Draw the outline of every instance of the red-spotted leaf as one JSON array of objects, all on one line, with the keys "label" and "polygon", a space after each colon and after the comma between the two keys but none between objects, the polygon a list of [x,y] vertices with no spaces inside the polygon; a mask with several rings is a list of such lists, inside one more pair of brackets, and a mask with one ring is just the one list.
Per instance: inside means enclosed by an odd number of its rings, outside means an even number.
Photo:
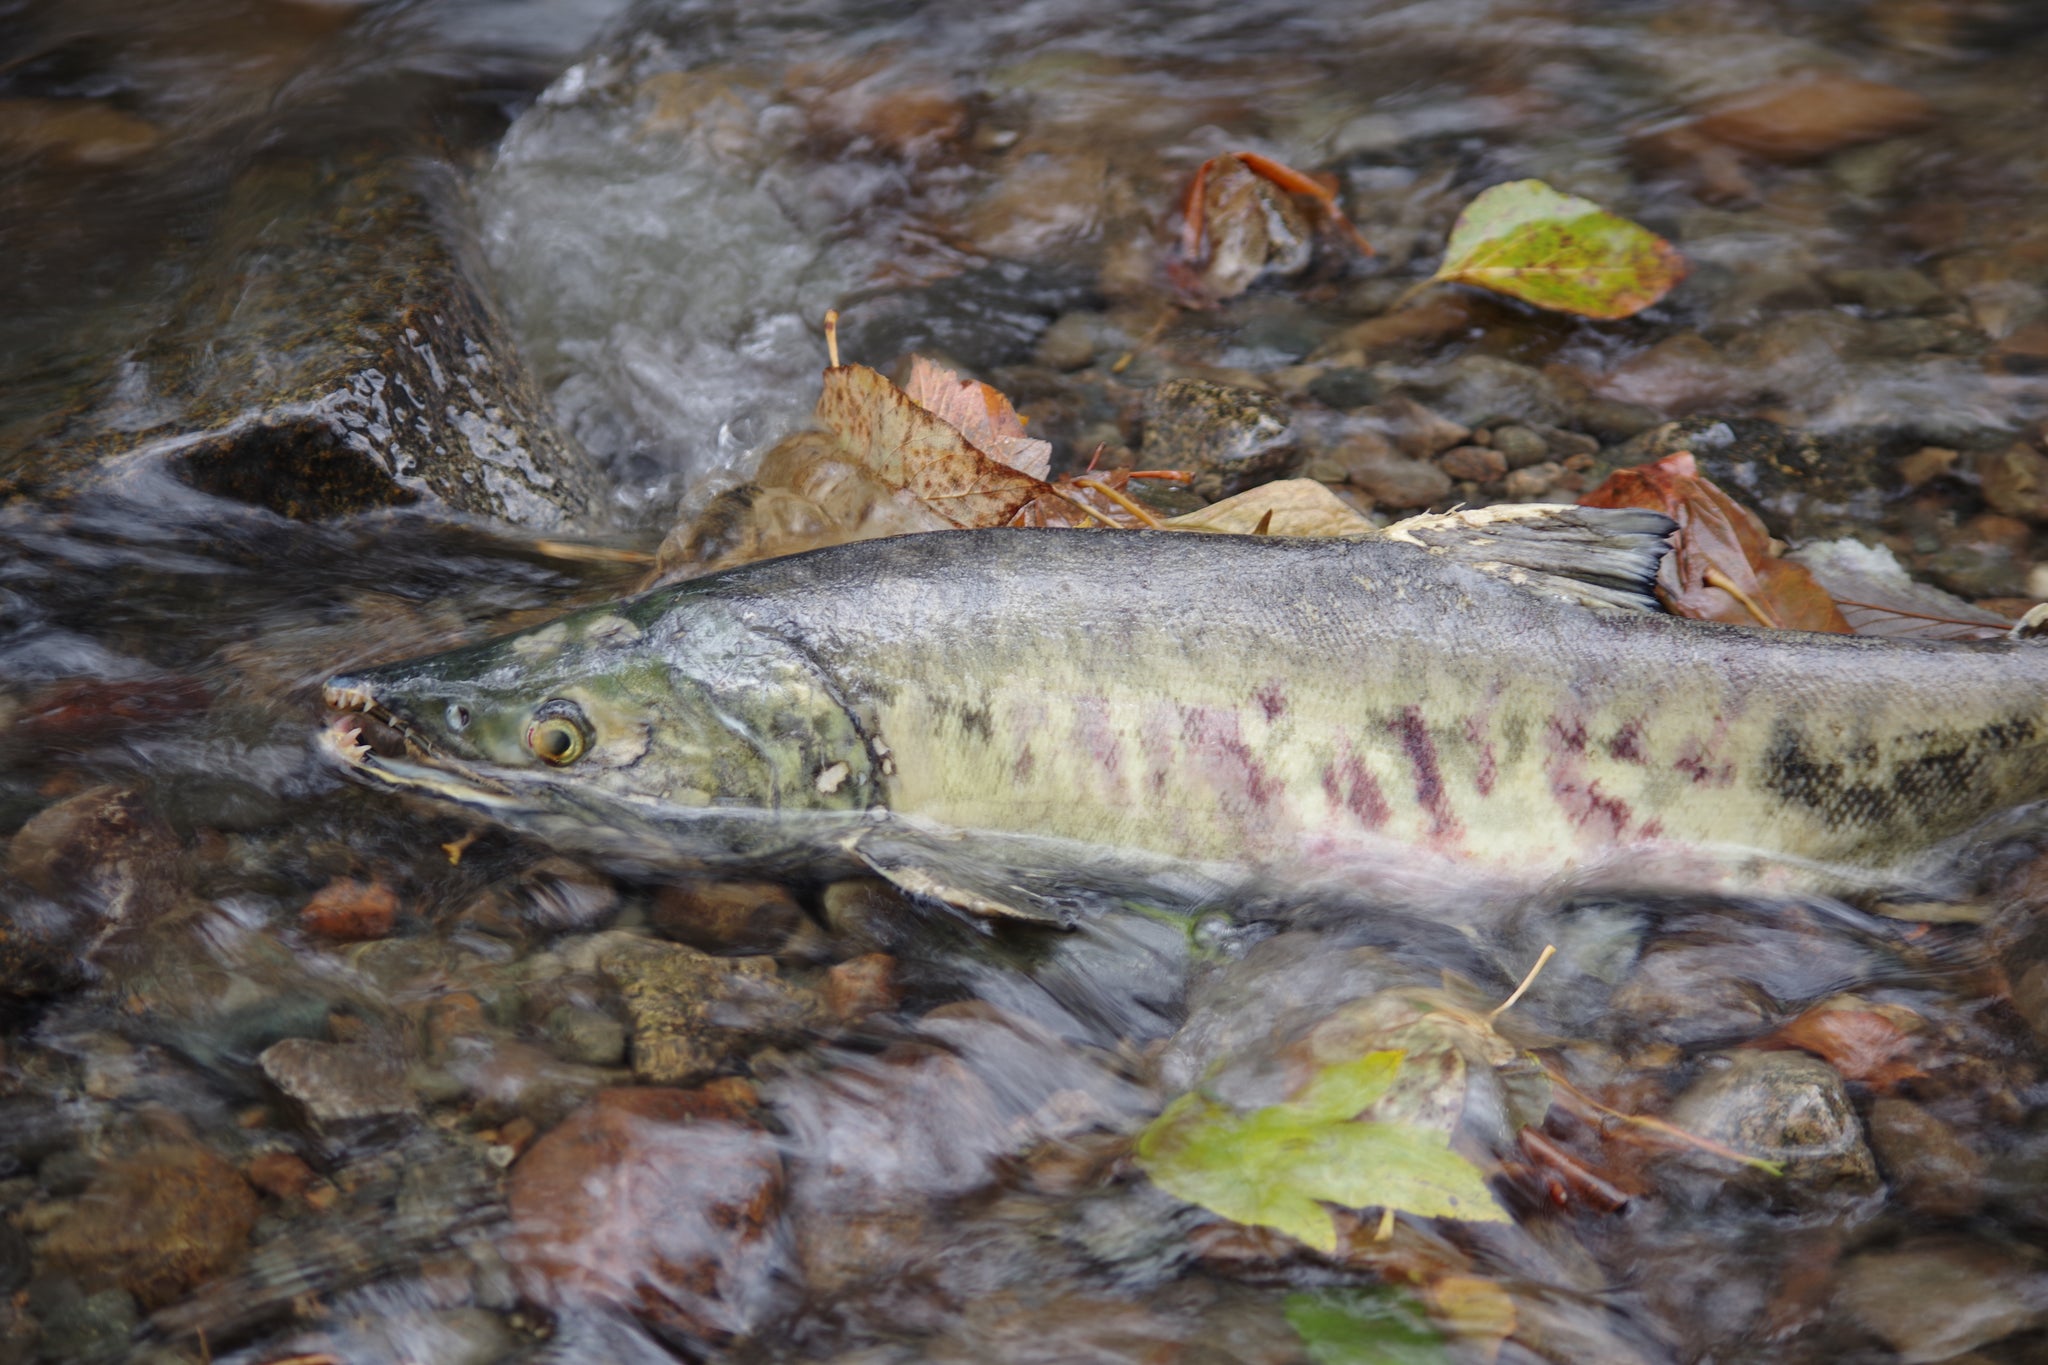
[{"label": "red-spotted leaf", "polygon": [[1043,482],[980,451],[954,427],[918,404],[881,374],[858,364],[826,369],[816,412],[817,421],[835,437],[858,468],[890,488],[904,490],[953,526],[965,528],[1002,525],[1045,490]]},{"label": "red-spotted leaf", "polygon": [[1007,397],[989,384],[963,378],[922,356],[913,356],[905,391],[912,401],[957,430],[977,449],[1001,463],[1041,480],[1049,476],[1052,443],[1025,435],[1025,419],[1017,413]]}]

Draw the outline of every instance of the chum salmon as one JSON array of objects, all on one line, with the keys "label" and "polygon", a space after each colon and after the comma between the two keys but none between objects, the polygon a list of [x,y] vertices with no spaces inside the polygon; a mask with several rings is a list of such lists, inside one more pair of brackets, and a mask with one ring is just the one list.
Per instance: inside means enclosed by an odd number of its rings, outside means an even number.
[{"label": "chum salmon", "polygon": [[1016,878],[962,876],[945,856],[963,830],[994,840],[995,860],[1054,869],[1064,856],[1289,870],[1421,853],[1456,864],[1533,878],[1671,849],[1730,851],[1882,874],[2002,810],[2048,795],[2048,644],[1922,642],[1723,626],[1664,615],[1646,594],[1671,523],[1649,511],[1516,508],[1416,521],[1445,534],[1316,539],[1144,532],[981,530],[922,534],[838,546],[714,573],[468,648],[331,679],[328,749],[365,782],[461,804],[556,844],[648,868],[719,868],[830,876],[868,867],[912,890],[982,911],[1034,913]]}]

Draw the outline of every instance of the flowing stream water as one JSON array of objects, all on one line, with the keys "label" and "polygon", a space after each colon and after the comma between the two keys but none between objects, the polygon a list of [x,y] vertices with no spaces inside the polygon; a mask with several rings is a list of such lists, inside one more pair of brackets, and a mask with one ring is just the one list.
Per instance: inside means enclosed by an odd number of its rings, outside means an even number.
[{"label": "flowing stream water", "polygon": [[[1154,459],[1159,384],[1188,377],[1258,391],[1287,411],[1300,468],[1382,519],[1424,506],[1577,497],[1609,470],[1686,448],[1792,543],[1858,537],[1949,592],[2008,615],[2048,594],[2048,24],[2026,0],[1294,0],[869,4],[856,0],[0,0],[0,831],[0,1362],[908,1361],[2023,1362],[2048,1358],[2048,863],[2024,812],[1954,850],[1956,896],[1919,921],[1824,897],[1717,891],[1379,886],[1183,911],[1108,903],[1069,932],[984,925],[863,883],[635,882],[348,783],[315,750],[322,680],[341,669],[462,644],[632,591],[663,532],[727,497],[815,402],[828,306],[850,357],[887,369],[917,350],[996,383],[1055,445],[1056,470]],[[1506,1222],[1336,1212],[1332,1250],[1229,1221],[1146,1178],[1133,1137],[1188,1089],[1248,1110],[1281,1102],[1313,1061],[1379,1044],[1430,1064],[1402,1112],[1434,1114],[1490,1179]],[[1691,275],[1648,314],[1602,325],[1449,289],[1387,324],[1479,189],[1531,176],[1600,202],[1676,242]],[[1165,283],[1179,197],[1204,159],[1239,150],[1328,175],[1375,255],[1331,237],[1247,261],[1248,288],[1191,309]],[[408,448],[403,405],[455,365],[472,385]],[[1374,436],[1411,400],[1459,434],[1422,450]],[[1510,1011],[1491,1017],[1548,943],[1559,951]],[[415,465],[352,464],[349,431]]]}]

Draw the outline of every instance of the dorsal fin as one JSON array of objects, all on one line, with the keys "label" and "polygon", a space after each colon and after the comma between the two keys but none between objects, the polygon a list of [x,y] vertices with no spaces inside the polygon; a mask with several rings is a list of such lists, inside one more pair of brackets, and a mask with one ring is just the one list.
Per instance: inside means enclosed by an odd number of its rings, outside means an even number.
[{"label": "dorsal fin", "polygon": [[1503,504],[1485,508],[1415,516],[1389,526],[1381,534],[1384,538],[1413,544],[1540,594],[1595,609],[1662,613],[1665,609],[1654,594],[1655,579],[1676,523],[1658,511],[1638,508],[1607,509],[1561,504]]}]

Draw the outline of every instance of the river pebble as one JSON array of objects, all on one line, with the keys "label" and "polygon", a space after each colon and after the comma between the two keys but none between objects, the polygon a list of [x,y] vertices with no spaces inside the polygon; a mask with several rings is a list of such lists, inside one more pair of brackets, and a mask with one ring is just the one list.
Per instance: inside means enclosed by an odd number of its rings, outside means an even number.
[{"label": "river pebble", "polygon": [[743,955],[773,953],[781,949],[805,918],[803,908],[788,888],[779,883],[744,881],[723,882],[691,881],[662,886],[656,893],[648,912],[649,927],[665,937],[708,952]]},{"label": "river pebble", "polygon": [[593,1300],[643,1314],[664,1326],[702,1338],[723,1338],[758,1325],[784,1301],[785,1245],[778,1229],[785,1180],[778,1142],[752,1117],[742,1090],[723,1086],[693,1091],[653,1087],[607,1090],[540,1139],[514,1168],[508,1198],[514,1228],[508,1255],[527,1294],[551,1306]]},{"label": "river pebble", "polygon": [[1952,1360],[1969,1351],[2040,1324],[2048,1312],[2048,1271],[2036,1253],[1994,1243],[1939,1237],[1914,1240],[1894,1249],[1865,1253],[1848,1262],[1842,1273],[1834,1304],[1908,1365]]},{"label": "river pebble", "polygon": [[1907,1207],[1935,1218],[1965,1217],[1979,1206],[1984,1196],[1985,1160],[1958,1137],[1954,1129],[1923,1107],[1895,1096],[1875,1100],[1868,1114],[1869,1139],[1897,1199]]},{"label": "river pebble", "polygon": [[72,1274],[93,1291],[116,1285],[148,1308],[163,1306],[228,1268],[242,1253],[257,1219],[258,1198],[234,1167],[208,1149],[190,1143],[153,1147],[109,1164],[92,1181],[69,1216],[52,1229],[39,1248],[43,1262]]},{"label": "river pebble", "polygon": [[1878,1186],[1876,1165],[1839,1074],[1823,1062],[1794,1052],[1740,1052],[1710,1059],[1707,1072],[1682,1095],[1668,1113],[1669,1121],[1690,1133],[1721,1143],[1744,1155],[1783,1164],[1782,1181],[1772,1176],[1770,1197],[1809,1203],[1837,1194],[1864,1194]]},{"label": "river pebble", "polygon": [[417,1104],[406,1082],[403,1061],[384,1047],[365,1043],[337,1043],[304,1038],[286,1038],[265,1049],[257,1060],[265,1076],[292,1100],[298,1103],[317,1126],[339,1127],[411,1112]]},{"label": "river pebble", "polygon": [[822,1019],[823,1007],[815,992],[785,979],[771,957],[718,958],[686,946],[616,932],[605,935],[593,958],[598,968],[620,991],[631,1021],[631,1062],[635,1075],[649,1084],[671,1084],[706,1077],[737,1063],[747,1051],[775,1037],[794,1034]]},{"label": "river pebble", "polygon": [[1174,379],[1160,385],[1148,402],[1141,455],[1150,468],[1186,470],[1195,476],[1191,486],[1198,495],[1214,500],[1283,476],[1299,463],[1300,453],[1285,410],[1263,393],[1202,380]]}]

